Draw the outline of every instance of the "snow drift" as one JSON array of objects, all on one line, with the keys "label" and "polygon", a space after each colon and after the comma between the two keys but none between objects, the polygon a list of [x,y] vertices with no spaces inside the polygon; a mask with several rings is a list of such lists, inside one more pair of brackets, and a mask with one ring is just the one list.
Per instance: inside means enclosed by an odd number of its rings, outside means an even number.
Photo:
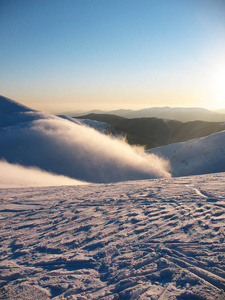
[{"label": "snow drift", "polygon": [[24,167],[17,164],[11,164],[5,161],[0,161],[0,167],[1,171],[0,176],[0,188],[24,187],[33,186],[31,187],[38,186],[51,186],[74,185],[80,185],[85,184],[85,182],[79,181],[65,176],[49,173],[33,167]]},{"label": "snow drift", "polygon": [[15,104],[17,109],[13,111],[13,105],[10,106],[10,110],[3,110],[4,120],[1,124],[0,133],[0,158],[6,160],[11,163],[16,163],[25,166],[35,166],[43,170],[81,180],[92,182],[114,182],[118,181],[140,179],[164,177],[170,177],[169,168],[169,163],[153,154],[146,154],[143,149],[131,147],[125,142],[111,138],[101,134],[95,130],[79,124],[54,116],[34,111],[18,110],[18,104]]}]

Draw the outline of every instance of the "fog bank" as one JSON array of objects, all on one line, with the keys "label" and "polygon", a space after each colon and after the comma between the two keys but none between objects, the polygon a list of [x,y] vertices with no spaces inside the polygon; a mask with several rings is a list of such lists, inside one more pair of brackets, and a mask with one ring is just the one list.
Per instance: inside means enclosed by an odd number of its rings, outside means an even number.
[{"label": "fog bank", "polygon": [[18,164],[25,166],[34,166],[46,171],[80,180],[91,182],[114,182],[118,181],[165,177],[169,177],[169,163],[153,154],[146,154],[143,149],[131,146],[123,141],[104,135],[88,127],[75,122],[46,114],[32,111],[28,112],[10,113],[10,125],[6,127],[8,115],[4,114],[5,118],[4,123],[0,130],[0,159],[4,159],[11,163]]},{"label": "fog bank", "polygon": [[86,184],[85,183],[65,176],[49,173],[33,167],[24,167],[17,164],[11,164],[5,161],[0,161],[0,167],[1,171],[0,176],[0,188],[24,187],[45,186],[80,185]]}]

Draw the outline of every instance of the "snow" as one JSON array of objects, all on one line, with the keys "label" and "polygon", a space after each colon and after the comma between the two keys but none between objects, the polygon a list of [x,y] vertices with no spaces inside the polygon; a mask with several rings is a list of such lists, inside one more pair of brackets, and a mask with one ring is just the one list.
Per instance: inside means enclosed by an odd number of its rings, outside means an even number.
[{"label": "snow", "polygon": [[11,113],[20,112],[33,111],[33,110],[23,105],[18,103],[15,101],[8,98],[4,97],[0,95],[0,111],[4,113]]},{"label": "snow", "polygon": [[163,120],[165,124],[168,124],[170,121],[170,119],[163,118],[162,120]]},{"label": "snow", "polygon": [[194,139],[186,142],[180,143],[171,144],[166,146],[155,148],[148,151],[148,153],[155,154],[166,159],[170,161],[172,176],[183,176],[192,175],[213,173],[220,172],[225,172],[225,131],[220,131],[222,132],[215,133],[203,138]]},{"label": "snow", "polygon": [[110,125],[104,122],[97,121],[88,119],[80,119],[72,118],[68,116],[64,115],[58,115],[59,117],[70,121],[79,125],[85,125],[89,127],[94,129],[99,132],[106,135],[110,135],[115,137],[119,139],[125,139],[125,134],[124,134]]},{"label": "snow", "polygon": [[130,299],[225,299],[225,245],[224,241],[225,221],[225,178],[224,173],[177,178],[132,181],[109,184],[94,184],[83,186],[1,189],[1,203],[0,210],[1,226],[0,230],[1,244],[0,278],[2,298],[7,299]]},{"label": "snow", "polygon": [[93,120],[85,119],[80,119],[80,122],[90,127],[95,129],[104,134],[110,134],[113,130],[113,128],[109,125],[107,123]]}]

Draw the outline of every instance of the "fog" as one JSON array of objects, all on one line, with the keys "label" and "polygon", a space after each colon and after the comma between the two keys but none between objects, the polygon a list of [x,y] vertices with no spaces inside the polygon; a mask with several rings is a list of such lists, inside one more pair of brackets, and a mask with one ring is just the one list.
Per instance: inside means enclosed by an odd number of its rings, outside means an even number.
[{"label": "fog", "polygon": [[11,163],[27,166],[37,167],[43,170],[70,177],[76,179],[91,182],[113,182],[127,180],[166,177],[170,177],[169,168],[169,163],[153,154],[146,154],[142,148],[132,147],[125,142],[102,134],[93,129],[65,119],[36,112],[24,112],[19,114],[18,123],[16,124],[17,117],[14,116],[13,126],[8,127],[4,126],[0,132],[1,137],[0,142],[0,159],[4,159]]},{"label": "fog", "polygon": [[24,167],[17,164],[11,164],[3,160],[0,163],[0,167],[1,171],[0,176],[0,188],[24,187],[45,186],[78,185],[82,185],[86,183],[64,176],[54,174],[43,171],[36,167]]}]

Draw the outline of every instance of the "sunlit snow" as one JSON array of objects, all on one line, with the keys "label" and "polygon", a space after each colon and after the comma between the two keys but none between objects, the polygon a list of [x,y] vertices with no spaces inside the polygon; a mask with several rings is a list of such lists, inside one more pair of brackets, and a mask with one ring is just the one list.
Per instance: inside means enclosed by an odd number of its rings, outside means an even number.
[{"label": "sunlit snow", "polygon": [[99,184],[84,186],[1,189],[1,226],[0,230],[1,240],[1,290],[3,299],[127,299],[199,299],[225,299],[225,245],[224,241],[225,219],[225,173],[169,179],[161,179],[108,184]]}]

